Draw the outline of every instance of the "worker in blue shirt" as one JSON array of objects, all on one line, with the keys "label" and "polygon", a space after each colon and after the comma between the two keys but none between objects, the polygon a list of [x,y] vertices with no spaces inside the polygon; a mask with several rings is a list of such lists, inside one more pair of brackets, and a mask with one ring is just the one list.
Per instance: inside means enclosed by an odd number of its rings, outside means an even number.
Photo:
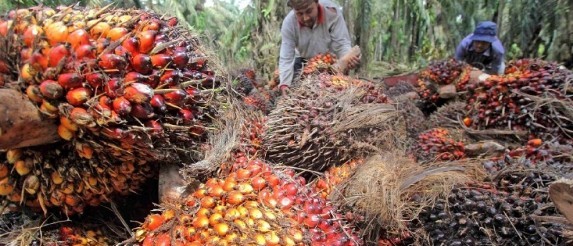
[{"label": "worker in blue shirt", "polygon": [[496,23],[489,21],[485,21],[479,23],[472,34],[470,34],[464,38],[456,48],[455,58],[456,60],[465,62],[477,68],[490,75],[503,75],[505,68],[504,57],[505,59],[505,51],[501,42],[497,36],[497,27]]}]

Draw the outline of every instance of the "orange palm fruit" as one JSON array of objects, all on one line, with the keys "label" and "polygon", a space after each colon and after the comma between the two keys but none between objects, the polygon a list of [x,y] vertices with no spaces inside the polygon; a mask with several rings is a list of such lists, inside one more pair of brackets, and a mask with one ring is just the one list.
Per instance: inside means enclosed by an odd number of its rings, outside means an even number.
[{"label": "orange palm fruit", "polygon": [[48,66],[51,67],[56,67],[62,60],[67,58],[70,54],[69,46],[66,42],[66,44],[58,44],[50,48],[48,52]]},{"label": "orange palm fruit", "polygon": [[68,103],[69,103],[73,106],[80,106],[90,99],[92,95],[92,91],[90,89],[83,87],[79,87],[68,91],[66,95],[66,99]]},{"label": "orange palm fruit", "polygon": [[141,53],[148,53],[154,48],[155,44],[155,36],[157,35],[157,31],[155,30],[146,30],[148,31],[143,31],[138,33],[137,36],[139,39],[139,46],[138,51]]},{"label": "orange palm fruit", "polygon": [[78,47],[82,45],[90,44],[90,36],[86,30],[82,29],[78,29],[68,34],[67,41],[70,44],[72,49],[76,49]]}]

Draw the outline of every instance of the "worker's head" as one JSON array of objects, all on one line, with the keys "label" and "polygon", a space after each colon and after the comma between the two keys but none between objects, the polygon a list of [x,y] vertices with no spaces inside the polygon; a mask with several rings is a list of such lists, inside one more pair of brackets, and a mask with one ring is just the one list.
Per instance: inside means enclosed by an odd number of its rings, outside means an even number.
[{"label": "worker's head", "polygon": [[477,52],[482,52],[489,48],[493,42],[497,40],[496,34],[497,36],[497,27],[496,23],[489,21],[483,21],[478,24],[474,31],[472,37],[471,35],[473,49]]},{"label": "worker's head", "polygon": [[296,17],[299,23],[300,23],[304,26],[308,27],[312,27],[315,23],[317,19],[318,15],[318,0],[289,0],[288,3],[289,6],[292,7],[295,12]]}]

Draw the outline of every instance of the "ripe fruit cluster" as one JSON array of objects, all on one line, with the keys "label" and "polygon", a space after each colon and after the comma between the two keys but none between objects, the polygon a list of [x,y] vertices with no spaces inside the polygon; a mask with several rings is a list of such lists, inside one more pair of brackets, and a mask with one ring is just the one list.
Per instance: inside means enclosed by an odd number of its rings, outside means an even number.
[{"label": "ripe fruit cluster", "polygon": [[[0,49],[0,71],[6,87],[18,89],[37,105],[42,114],[58,123],[58,133],[65,143],[44,147],[41,151],[31,148],[20,151],[27,154],[24,162],[30,171],[24,174],[12,173],[3,179],[19,193],[18,186],[27,180],[54,172],[64,176],[73,185],[88,183],[87,179],[94,177],[102,187],[122,193],[124,189],[136,190],[140,182],[124,183],[131,179],[130,175],[149,171],[148,163],[175,162],[180,163],[192,158],[206,137],[205,130],[216,115],[222,99],[218,97],[222,91],[213,71],[207,65],[207,59],[197,39],[175,19],[140,10],[133,10],[102,8],[85,8],[73,6],[56,8],[42,7],[13,10],[0,19],[0,40],[4,45]],[[38,182],[37,194],[44,194],[45,198],[41,203],[48,207],[57,203],[48,203],[49,197],[56,196],[51,179],[47,178],[48,183]],[[87,204],[91,197],[77,198]],[[3,199],[16,195],[5,192]],[[135,180],[149,175],[134,175]],[[34,202],[41,198],[27,196]],[[65,212],[83,210],[71,208]],[[49,171],[43,170],[49,162]],[[101,175],[109,179],[100,179]]]},{"label": "ripe fruit cluster", "polygon": [[304,66],[302,73],[303,76],[314,74],[325,73],[323,72],[329,73],[333,72],[333,65],[335,64],[336,60],[335,55],[331,53],[326,53],[324,54],[319,54],[309,59],[305,65]]},{"label": "ripe fruit cluster", "polygon": [[175,245],[358,245],[360,241],[352,229],[326,200],[306,186],[306,181],[289,169],[273,169],[261,160],[247,160],[244,156],[236,159],[231,172],[223,178],[211,178],[185,199],[184,205],[180,208],[168,208],[163,213],[149,215],[136,234],[142,245],[162,245],[165,241]]},{"label": "ripe fruit cluster", "polygon": [[570,94],[567,88],[568,80],[573,74],[570,70],[560,68],[558,64],[539,60],[523,59],[509,63],[504,76],[492,76],[478,84],[467,85],[468,96],[467,103],[468,116],[471,120],[471,127],[478,129],[490,128],[520,130],[527,131],[543,139],[551,139],[556,138],[560,140],[571,139],[567,135],[573,128],[573,123],[568,120],[560,105],[567,105],[571,104]]},{"label": "ripe fruit cluster", "polygon": [[464,146],[463,142],[455,139],[454,135],[451,135],[449,130],[444,128],[434,128],[421,133],[418,137],[418,157],[421,161],[436,160],[440,160],[444,161],[449,160],[456,160],[461,159],[465,157]]},{"label": "ripe fruit cluster", "polygon": [[445,60],[433,62],[419,74],[418,87],[418,93],[421,99],[428,102],[435,102],[439,100],[438,87],[444,85],[455,84],[458,91],[462,91],[468,82],[471,69],[470,66],[462,62],[451,59],[449,60]]}]

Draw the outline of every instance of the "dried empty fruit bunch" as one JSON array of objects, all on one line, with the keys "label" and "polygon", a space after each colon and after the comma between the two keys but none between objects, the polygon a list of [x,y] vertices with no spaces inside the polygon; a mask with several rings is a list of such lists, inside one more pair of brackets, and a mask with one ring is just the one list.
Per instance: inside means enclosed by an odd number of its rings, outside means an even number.
[{"label": "dried empty fruit bunch", "polygon": [[234,170],[223,178],[210,178],[184,201],[182,208],[167,208],[160,214],[150,214],[135,234],[142,245],[161,245],[166,242],[176,245],[182,244],[189,245],[359,245],[361,241],[353,230],[353,227],[345,223],[329,203],[305,185],[305,179],[294,174],[294,170],[284,169],[274,169],[259,159],[249,160],[240,156],[233,164]]},{"label": "dried empty fruit bunch", "polygon": [[[6,87],[18,89],[37,105],[44,116],[59,122],[58,133],[65,143],[46,147],[43,151],[48,154],[71,151],[76,153],[65,156],[80,169],[93,167],[83,167],[83,162],[94,162],[96,166],[118,168],[131,165],[138,169],[144,166],[133,163],[189,162],[200,157],[197,150],[206,138],[206,130],[222,102],[221,89],[213,71],[207,65],[207,59],[198,41],[190,31],[179,25],[177,19],[162,16],[141,10],[132,10],[101,8],[83,8],[74,6],[57,8],[41,7],[13,10],[0,19],[0,40],[4,45],[0,49],[0,65]],[[59,171],[58,162],[49,163]],[[49,193],[49,183],[43,192]],[[12,184],[23,180],[10,180]],[[33,164],[32,168],[42,168]],[[23,152],[35,151],[30,149]]]}]

